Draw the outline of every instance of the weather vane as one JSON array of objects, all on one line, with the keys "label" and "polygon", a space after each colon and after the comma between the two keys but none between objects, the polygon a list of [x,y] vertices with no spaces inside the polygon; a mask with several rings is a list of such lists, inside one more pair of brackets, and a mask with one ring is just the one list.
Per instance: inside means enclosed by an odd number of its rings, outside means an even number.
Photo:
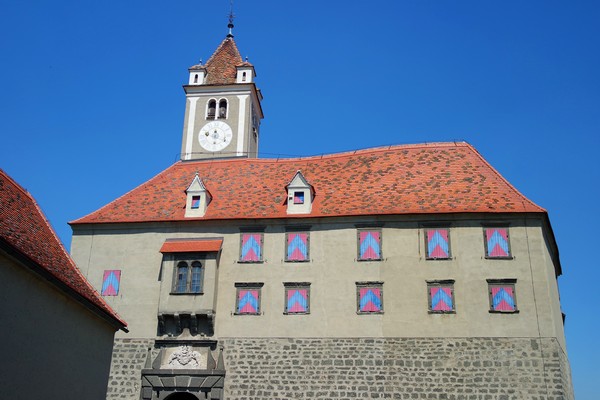
[{"label": "weather vane", "polygon": [[233,8],[233,0],[230,0],[230,5],[229,22],[228,24],[229,32],[227,36],[228,37],[233,37],[233,35],[232,30],[234,26],[233,22],[235,15],[234,17]]}]

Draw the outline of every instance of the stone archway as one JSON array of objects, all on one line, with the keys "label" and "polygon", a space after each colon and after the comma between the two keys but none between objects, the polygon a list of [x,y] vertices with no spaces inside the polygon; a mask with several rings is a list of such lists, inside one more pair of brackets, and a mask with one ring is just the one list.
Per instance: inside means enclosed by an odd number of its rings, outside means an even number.
[{"label": "stone archway", "polygon": [[188,392],[177,392],[171,394],[164,399],[166,400],[198,400],[198,397]]}]

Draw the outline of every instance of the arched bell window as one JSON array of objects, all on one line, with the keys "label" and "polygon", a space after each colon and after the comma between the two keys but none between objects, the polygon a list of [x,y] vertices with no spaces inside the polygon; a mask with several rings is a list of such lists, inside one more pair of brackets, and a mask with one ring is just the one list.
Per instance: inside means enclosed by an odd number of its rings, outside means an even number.
[{"label": "arched bell window", "polygon": [[221,99],[219,102],[219,106],[218,113],[219,111],[218,117],[219,119],[223,119],[227,118],[227,100],[225,99]]},{"label": "arched bell window", "polygon": [[194,83],[198,83],[198,74],[195,74],[194,79]]},{"label": "arched bell window", "polygon": [[242,74],[242,81],[246,82],[244,81],[246,81],[247,74],[248,73],[244,72]]},{"label": "arched bell window", "polygon": [[208,101],[207,114],[206,118],[209,119],[215,119],[216,113],[216,100],[212,99]]}]

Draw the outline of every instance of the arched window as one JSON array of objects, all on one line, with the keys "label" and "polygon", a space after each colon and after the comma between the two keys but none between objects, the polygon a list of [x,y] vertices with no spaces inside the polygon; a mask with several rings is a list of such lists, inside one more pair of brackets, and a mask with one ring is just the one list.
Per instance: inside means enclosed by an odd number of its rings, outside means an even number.
[{"label": "arched window", "polygon": [[216,114],[216,100],[212,99],[208,102],[207,114],[206,118],[209,119],[214,119]]},{"label": "arched window", "polygon": [[227,100],[225,99],[221,99],[219,102],[219,113],[218,117],[221,119],[223,119],[227,118]]},{"label": "arched window", "polygon": [[248,73],[244,72],[242,74],[242,81],[246,81],[246,78],[247,74]]},{"label": "arched window", "polygon": [[173,286],[172,293],[179,294],[199,294],[203,293],[203,280],[204,268],[201,262],[196,260],[179,260],[175,267]]},{"label": "arched window", "polygon": [[186,293],[188,285],[188,263],[182,261],[177,264],[176,276],[175,293]]},{"label": "arched window", "polygon": [[190,291],[193,293],[200,293],[202,290],[202,285],[203,271],[201,263],[197,261],[192,263],[191,278],[191,286]]},{"label": "arched window", "polygon": [[198,74],[195,74],[194,81],[194,83],[198,83]]}]

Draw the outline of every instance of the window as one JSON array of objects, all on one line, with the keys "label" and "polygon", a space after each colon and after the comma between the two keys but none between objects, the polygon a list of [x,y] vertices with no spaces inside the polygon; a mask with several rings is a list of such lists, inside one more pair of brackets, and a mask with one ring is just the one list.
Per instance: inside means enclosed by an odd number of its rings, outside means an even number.
[{"label": "window", "polygon": [[285,305],[284,314],[309,314],[310,310],[310,283],[284,283],[285,293]]},{"label": "window", "polygon": [[428,281],[427,284],[429,312],[434,313],[452,313],[455,311],[454,296],[454,280],[446,280],[444,281]]},{"label": "window", "polygon": [[308,232],[286,232],[286,254],[285,261],[290,262],[304,262],[309,261],[309,241],[310,237]]},{"label": "window", "polygon": [[178,261],[175,270],[175,276],[174,278],[172,294],[201,294],[203,287],[203,269],[202,264],[198,261],[189,261]]},{"label": "window", "polygon": [[261,313],[260,303],[261,299],[261,290],[264,283],[236,283],[236,308],[235,315],[257,315]]},{"label": "window", "polygon": [[240,250],[240,258],[239,262],[252,263],[257,263],[263,261],[263,256],[262,252],[263,246],[263,232],[255,233],[245,233],[241,233]]},{"label": "window", "polygon": [[304,192],[302,191],[295,191],[294,194],[293,199],[293,203],[296,204],[304,204]]},{"label": "window", "polygon": [[121,271],[119,270],[105,270],[103,276],[102,286],[101,293],[102,296],[117,296],[119,292]]},{"label": "window", "polygon": [[216,113],[216,100],[212,99],[208,101],[207,114],[206,118],[209,119],[215,119]]},{"label": "window", "polygon": [[194,79],[194,83],[198,83],[198,74],[195,74]]},{"label": "window", "polygon": [[372,230],[374,229],[358,229],[358,261],[378,260],[382,260],[381,243],[381,229]]},{"label": "window", "polygon": [[242,81],[246,81],[247,74],[248,73],[244,72],[242,74]]},{"label": "window", "polygon": [[219,119],[223,119],[227,118],[227,100],[225,99],[221,99],[219,102],[219,112],[218,117]]},{"label": "window", "polygon": [[383,282],[357,282],[357,313],[362,314],[383,313]]},{"label": "window", "polygon": [[508,227],[484,227],[485,254],[486,258],[503,258],[507,259],[512,258],[510,248]]},{"label": "window", "polygon": [[518,312],[515,291],[516,279],[507,279],[495,280],[487,279],[490,303],[490,312],[497,313],[514,313]]},{"label": "window", "polygon": [[200,206],[200,202],[201,196],[197,195],[193,195],[191,201],[191,208],[194,209],[198,209]]},{"label": "window", "polygon": [[450,253],[449,228],[426,228],[425,231],[426,259],[447,259],[451,258]]}]

